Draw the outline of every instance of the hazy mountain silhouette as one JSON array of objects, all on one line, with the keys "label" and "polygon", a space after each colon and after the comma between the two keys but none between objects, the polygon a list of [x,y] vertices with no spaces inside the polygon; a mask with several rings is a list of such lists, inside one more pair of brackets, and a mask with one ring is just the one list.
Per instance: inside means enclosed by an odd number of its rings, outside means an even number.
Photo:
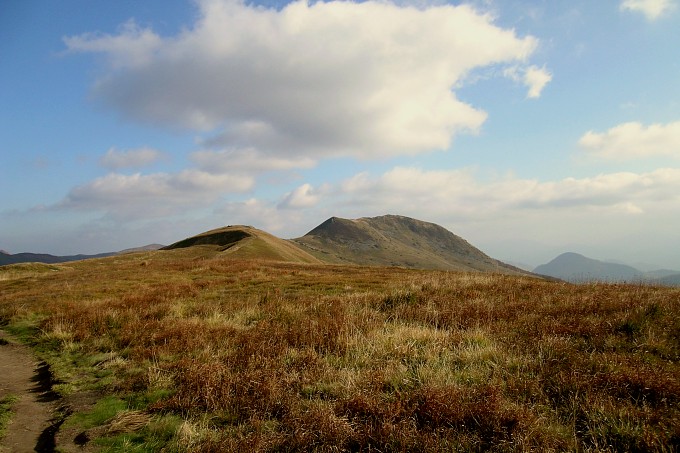
[{"label": "hazy mountain silhouette", "polygon": [[629,265],[608,262],[592,259],[576,253],[568,252],[560,255],[548,263],[536,267],[533,272],[537,274],[549,276],[572,282],[600,281],[613,282],[626,282],[641,281],[645,279],[645,274]]},{"label": "hazy mountain silhouette", "polygon": [[164,246],[157,244],[151,244],[146,246],[128,249],[117,252],[111,252],[89,255],[83,254],[64,256],[57,256],[49,254],[31,253],[23,253],[11,254],[3,250],[0,251],[0,266],[4,265],[34,262],[53,264],[95,258],[101,258],[118,255],[124,253],[156,250]]},{"label": "hazy mountain silhouette", "polygon": [[94,258],[102,258],[118,254],[116,253],[105,253],[93,255],[87,255],[81,254],[69,256],[56,256],[48,254],[28,253],[24,253],[10,254],[5,252],[0,254],[0,265],[14,264],[32,262],[37,262],[51,264]]}]

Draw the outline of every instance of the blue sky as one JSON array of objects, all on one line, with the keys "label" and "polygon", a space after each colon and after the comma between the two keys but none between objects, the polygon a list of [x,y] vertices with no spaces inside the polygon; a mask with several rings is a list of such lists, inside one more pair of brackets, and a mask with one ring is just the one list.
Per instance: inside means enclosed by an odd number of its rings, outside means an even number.
[{"label": "blue sky", "polygon": [[677,0],[543,1],[386,2],[248,3],[224,0],[168,1],[5,0],[0,8],[0,248],[13,253],[25,251],[64,254],[107,252],[156,242],[167,243],[225,224],[249,224],[286,238],[300,236],[331,216],[354,218],[392,213],[439,223],[496,258],[538,265],[567,250],[594,257],[680,269],[680,16]]}]

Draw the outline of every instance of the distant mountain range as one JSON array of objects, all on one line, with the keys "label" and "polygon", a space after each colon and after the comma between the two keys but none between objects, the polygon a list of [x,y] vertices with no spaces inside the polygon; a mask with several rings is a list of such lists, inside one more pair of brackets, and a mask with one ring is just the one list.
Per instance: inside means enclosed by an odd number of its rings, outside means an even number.
[{"label": "distant mountain range", "polygon": [[12,254],[0,249],[0,266],[5,265],[32,262],[36,262],[52,264],[95,258],[102,258],[116,255],[126,253],[142,251],[156,250],[164,246],[158,244],[152,244],[141,247],[128,249],[117,252],[112,252],[90,255],[81,254],[66,256],[57,256],[49,254],[23,253]]},{"label": "distant mountain range", "polygon": [[666,285],[680,285],[680,271],[663,269],[647,272],[643,272],[631,266],[623,264],[603,261],[592,259],[576,253],[568,252],[560,255],[548,263],[536,267],[533,272],[540,275],[550,276],[571,282],[587,282],[591,281],[614,282],[642,282]]}]

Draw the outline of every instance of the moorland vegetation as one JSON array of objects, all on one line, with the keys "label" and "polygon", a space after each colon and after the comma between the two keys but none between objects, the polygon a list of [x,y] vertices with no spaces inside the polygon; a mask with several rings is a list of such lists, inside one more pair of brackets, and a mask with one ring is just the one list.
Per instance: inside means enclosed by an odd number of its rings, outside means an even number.
[{"label": "moorland vegetation", "polygon": [[0,268],[0,321],[2,328],[31,345],[52,370],[56,390],[65,400],[57,446],[65,451],[75,439],[87,447],[107,451],[579,451],[677,451],[680,447],[680,289],[637,284],[572,284],[518,275],[297,263],[231,258],[200,246],[51,265],[14,265]]}]

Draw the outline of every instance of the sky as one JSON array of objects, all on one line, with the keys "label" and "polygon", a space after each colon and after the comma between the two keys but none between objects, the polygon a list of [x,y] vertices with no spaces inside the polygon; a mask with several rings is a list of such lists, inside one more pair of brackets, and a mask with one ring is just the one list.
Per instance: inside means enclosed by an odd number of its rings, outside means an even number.
[{"label": "sky", "polygon": [[432,0],[294,2],[218,0],[1,0],[0,5],[0,248],[11,253],[34,252],[62,255],[116,251],[152,243],[168,244],[222,225],[249,224],[283,238],[300,237],[331,216],[354,218],[398,214],[440,224],[495,258],[535,267],[568,250],[601,259],[680,270],[680,2],[676,0],[473,0],[468,2]]}]

